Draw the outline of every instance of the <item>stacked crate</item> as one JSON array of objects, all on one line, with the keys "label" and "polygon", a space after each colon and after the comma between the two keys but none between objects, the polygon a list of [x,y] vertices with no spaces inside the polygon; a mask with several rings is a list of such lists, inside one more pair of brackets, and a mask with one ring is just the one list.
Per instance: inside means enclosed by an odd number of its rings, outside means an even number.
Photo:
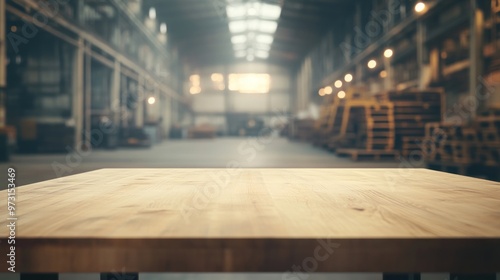
[{"label": "stacked crate", "polygon": [[487,170],[489,167],[496,168],[500,167],[500,110],[495,109],[479,114],[471,124],[467,125],[455,125],[436,123],[429,123],[426,128],[426,136],[423,142],[422,149],[425,160],[430,168],[448,171],[450,167],[454,167],[456,173],[468,175],[471,169]]},{"label": "stacked crate", "polygon": [[444,101],[444,92],[440,89],[414,90],[390,91],[376,97],[380,100],[388,100],[394,104],[395,138],[395,148],[401,151],[401,154],[406,157],[417,147],[417,143],[421,142],[425,135],[425,125],[430,122],[441,122],[444,111],[445,102]]}]

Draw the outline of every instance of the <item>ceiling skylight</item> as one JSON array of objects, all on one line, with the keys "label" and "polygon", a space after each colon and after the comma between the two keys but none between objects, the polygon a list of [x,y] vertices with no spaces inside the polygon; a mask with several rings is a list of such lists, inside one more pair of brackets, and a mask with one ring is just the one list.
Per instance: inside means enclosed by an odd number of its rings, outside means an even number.
[{"label": "ceiling skylight", "polygon": [[255,54],[257,57],[265,59],[268,58],[269,54],[269,52],[260,50],[257,50]]},{"label": "ceiling skylight", "polygon": [[231,40],[236,57],[246,57],[248,61],[253,61],[255,58],[268,59],[270,49],[273,42],[274,33],[276,32],[279,18],[281,13],[281,6],[265,3],[260,0],[250,0],[245,2],[232,0],[227,0],[226,13],[227,13],[229,29],[232,35]]},{"label": "ceiling skylight", "polygon": [[277,27],[277,22],[273,21],[270,21],[266,20],[264,21],[260,21],[259,28],[258,30],[262,32],[269,33],[273,33],[276,31]]},{"label": "ceiling skylight", "polygon": [[281,7],[277,5],[275,5],[263,3],[261,6],[260,11],[260,17],[262,18],[275,20],[279,19],[281,12]]},{"label": "ceiling skylight", "polygon": [[244,17],[246,14],[246,9],[245,5],[241,4],[236,4],[234,5],[228,5],[226,8],[227,17],[231,19],[232,18]]},{"label": "ceiling skylight", "polygon": [[232,36],[231,38],[231,42],[234,44],[238,44],[245,43],[247,41],[247,37],[244,35],[238,35],[236,36]]},{"label": "ceiling skylight", "polygon": [[229,24],[229,28],[231,33],[238,33],[243,32],[247,30],[247,22],[244,20],[238,20],[234,21],[230,21]]},{"label": "ceiling skylight", "polygon": [[273,36],[269,35],[257,35],[255,41],[262,44],[272,44],[273,40]]}]

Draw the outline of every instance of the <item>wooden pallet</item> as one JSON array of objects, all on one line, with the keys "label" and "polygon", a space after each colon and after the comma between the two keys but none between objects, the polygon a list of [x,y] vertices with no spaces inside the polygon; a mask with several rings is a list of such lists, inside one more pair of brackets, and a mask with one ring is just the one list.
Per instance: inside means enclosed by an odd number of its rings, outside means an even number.
[{"label": "wooden pallet", "polygon": [[[393,114],[393,105],[389,102],[381,102],[374,100],[361,99],[357,100],[352,100],[343,104],[343,113],[341,117],[341,122],[337,122],[338,126],[334,130],[335,136],[330,139],[329,148],[333,150],[340,148],[353,148],[370,150],[379,149],[392,150],[394,146],[394,130],[395,128]],[[355,137],[348,137],[348,135],[355,135]]]},{"label": "wooden pallet", "polygon": [[376,96],[380,100],[388,100],[394,104],[395,136],[395,148],[403,151],[403,138],[411,136],[423,138],[425,135],[425,124],[429,122],[440,122],[444,113],[444,92],[440,89],[429,89],[427,90],[414,90],[390,91],[382,93]]},{"label": "wooden pallet", "polygon": [[378,161],[384,159],[395,160],[399,158],[399,153],[394,150],[375,150],[353,149],[346,149],[342,148],[336,150],[336,154],[340,156],[348,156],[352,158],[352,160],[356,161],[362,159],[369,159]]},{"label": "wooden pallet", "polygon": [[436,89],[428,89],[424,90],[412,89],[401,90],[403,91],[394,90],[388,91],[384,93],[379,97],[386,98],[391,101],[410,101],[427,102],[431,102],[435,101],[442,102],[443,94],[443,90],[438,88]]},{"label": "wooden pallet", "polygon": [[401,156],[408,158],[412,156],[418,155],[417,156],[425,157],[426,153],[424,138],[420,137],[410,137],[406,136],[408,137],[403,137],[402,142],[403,142],[401,150]]}]

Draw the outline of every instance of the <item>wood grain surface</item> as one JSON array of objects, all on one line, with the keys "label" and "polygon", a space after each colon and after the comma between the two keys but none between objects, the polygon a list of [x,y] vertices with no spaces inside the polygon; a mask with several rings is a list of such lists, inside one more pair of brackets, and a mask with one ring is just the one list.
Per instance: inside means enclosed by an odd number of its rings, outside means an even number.
[{"label": "wood grain surface", "polygon": [[[177,271],[205,272],[216,271],[288,271],[295,265],[318,272],[485,272],[500,271],[500,183],[427,170],[402,168],[398,169],[104,169],[29,185],[17,189],[16,215],[18,219],[16,228],[17,270],[25,272],[101,272],[126,270],[136,272]],[[7,191],[1,191],[0,199],[5,207],[0,213],[2,241],[0,245],[2,252],[7,252],[7,212],[6,207]],[[2,262],[5,267],[5,254],[1,253]]]}]

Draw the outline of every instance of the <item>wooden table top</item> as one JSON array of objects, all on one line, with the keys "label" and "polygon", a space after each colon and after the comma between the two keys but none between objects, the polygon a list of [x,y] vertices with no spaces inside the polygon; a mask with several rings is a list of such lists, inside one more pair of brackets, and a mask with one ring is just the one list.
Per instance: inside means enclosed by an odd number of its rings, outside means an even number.
[{"label": "wooden table top", "polygon": [[[24,272],[101,272],[126,270],[134,272],[177,271],[195,272],[224,271],[291,271],[293,265],[315,264],[315,272],[408,272],[415,271],[438,272],[500,272],[500,183],[422,169],[104,169],[29,185],[17,189],[16,215],[18,219],[16,228],[18,269]],[[6,237],[9,233],[3,224],[0,231],[2,253],[7,251]],[[5,224],[8,217],[4,209],[0,214],[0,220]],[[0,191],[0,201],[7,201],[7,191]]]}]

